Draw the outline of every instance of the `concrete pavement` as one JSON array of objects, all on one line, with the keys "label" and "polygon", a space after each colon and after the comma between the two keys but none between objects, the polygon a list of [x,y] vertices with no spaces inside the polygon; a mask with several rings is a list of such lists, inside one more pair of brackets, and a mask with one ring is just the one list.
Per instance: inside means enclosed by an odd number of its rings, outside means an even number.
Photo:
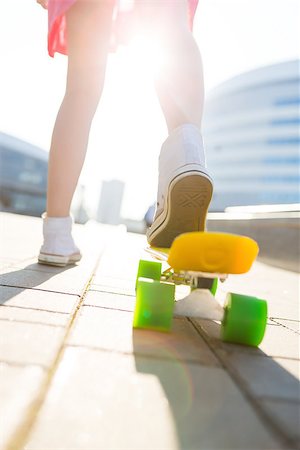
[{"label": "concrete pavement", "polygon": [[4,450],[106,450],[287,449],[299,449],[299,309],[298,305],[299,281],[296,273],[257,263],[248,274],[230,277],[221,289],[257,296],[269,300],[269,317],[266,335],[259,349],[222,343],[219,338],[219,323],[187,318],[175,318],[172,334],[132,329],[132,315],[135,300],[134,287],[138,259],[143,256],[144,236],[127,233],[124,227],[112,227],[91,223],[75,227],[75,237],[85,256],[79,265],[66,268],[57,268],[35,264],[41,240],[41,220],[29,217],[1,213],[0,353],[0,448]]}]

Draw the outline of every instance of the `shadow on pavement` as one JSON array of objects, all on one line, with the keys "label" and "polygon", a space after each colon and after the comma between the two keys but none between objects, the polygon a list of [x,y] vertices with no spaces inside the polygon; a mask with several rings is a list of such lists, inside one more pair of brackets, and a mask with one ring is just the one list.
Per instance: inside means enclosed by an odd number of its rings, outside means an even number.
[{"label": "shadow on pavement", "polygon": [[0,296],[0,305],[4,305],[8,301],[21,292],[30,289],[36,289],[51,292],[60,292],[52,289],[38,288],[39,285],[41,285],[53,277],[75,267],[75,265],[71,265],[64,267],[55,267],[43,265],[36,263],[27,266],[21,269],[13,270],[15,267],[5,268],[10,270],[9,271],[0,275],[0,287],[1,291]]},{"label": "shadow on pavement", "polygon": [[[133,347],[137,372],[155,376],[162,387],[171,412],[179,448],[198,449],[201,442],[201,448],[220,448],[220,441],[224,443],[224,448],[257,448],[256,429],[246,433],[245,442],[240,441],[236,447],[231,444],[226,446],[227,434],[240,427],[250,427],[254,425],[249,422],[249,407],[247,414],[244,401],[244,407],[237,403],[232,391],[232,380],[242,394],[241,398],[246,398],[258,413],[258,418],[273,435],[280,445],[288,445],[294,448],[297,437],[297,416],[293,421],[295,429],[289,432],[282,422],[282,418],[269,413],[264,407],[263,400],[274,399],[274,391],[278,390],[279,400],[294,401],[299,394],[299,381],[291,374],[258,348],[251,348],[243,346],[219,343],[228,347],[238,356],[243,355],[251,366],[251,361],[258,361],[253,372],[245,377],[234,368],[230,366],[230,361],[225,365],[223,360],[214,352],[221,363],[219,367],[214,367],[200,364],[194,361],[185,361],[177,354],[175,349],[164,348],[163,339],[155,340],[145,343],[144,330],[133,330]],[[153,355],[159,355],[149,357],[149,347]],[[249,441],[249,436],[253,435],[253,442]],[[230,376],[224,375],[224,365],[226,371]],[[262,443],[261,448],[269,448]],[[263,392],[259,394],[260,385]],[[241,431],[236,434],[244,433]]]}]

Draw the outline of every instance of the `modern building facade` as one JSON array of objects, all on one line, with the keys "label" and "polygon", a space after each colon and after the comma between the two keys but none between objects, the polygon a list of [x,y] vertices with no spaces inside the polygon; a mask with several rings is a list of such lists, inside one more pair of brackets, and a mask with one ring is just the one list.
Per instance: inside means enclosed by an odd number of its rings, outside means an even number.
[{"label": "modern building facade", "polygon": [[121,223],[121,209],[124,191],[125,187],[125,182],[118,180],[111,180],[107,181],[102,181],[102,187],[99,202],[97,214],[97,221],[107,224],[117,225]]},{"label": "modern building facade", "polygon": [[230,206],[295,203],[299,203],[299,164],[300,88],[299,61],[290,61],[260,68],[233,78],[214,89],[207,97],[204,116],[203,129],[208,166],[214,180],[215,191],[210,210],[220,211]]},{"label": "modern building facade", "polygon": [[47,165],[48,156],[47,152],[26,142],[4,133],[0,133],[0,210],[3,211],[31,215],[36,216],[40,216],[46,207],[47,171]]}]

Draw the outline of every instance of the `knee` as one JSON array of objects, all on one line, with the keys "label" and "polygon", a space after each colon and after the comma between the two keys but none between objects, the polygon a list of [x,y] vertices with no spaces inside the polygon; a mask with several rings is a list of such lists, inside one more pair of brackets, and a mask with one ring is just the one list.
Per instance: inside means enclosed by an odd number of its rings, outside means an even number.
[{"label": "knee", "polygon": [[67,83],[66,90],[66,96],[70,96],[74,99],[77,99],[83,108],[85,106],[93,108],[97,107],[99,101],[103,90],[105,73],[101,68],[97,67],[92,67],[86,68],[79,68],[76,70],[68,73]]},{"label": "knee", "polygon": [[159,40],[160,44],[165,50],[175,52],[180,50],[184,50],[190,43],[194,39],[192,34],[188,27],[189,26],[185,26],[177,27],[172,24],[168,27],[164,27],[160,30],[157,38]]}]

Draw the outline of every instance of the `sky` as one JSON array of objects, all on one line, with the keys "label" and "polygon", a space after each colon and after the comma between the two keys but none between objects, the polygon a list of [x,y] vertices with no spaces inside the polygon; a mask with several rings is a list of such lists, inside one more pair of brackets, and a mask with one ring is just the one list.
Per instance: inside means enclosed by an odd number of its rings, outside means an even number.
[{"label": "sky", "polygon": [[[137,219],[142,218],[148,206],[155,200],[157,183],[157,161],[161,144],[167,136],[166,125],[153,89],[147,65],[137,47],[122,48],[109,57],[104,92],[91,129],[88,152],[80,181],[86,188],[86,205],[92,215],[96,210],[102,180],[119,179],[126,183],[122,212],[122,216]],[[64,91],[67,58],[57,54],[53,60],[47,53],[47,13],[33,0],[10,0],[0,2],[0,52],[1,60],[0,83],[0,131],[19,137],[43,148],[48,151],[54,122]],[[300,0],[200,0],[194,23],[194,35],[201,51],[204,67],[205,85],[207,93],[220,83],[243,72],[266,65],[300,57],[299,35],[300,11]]]}]

